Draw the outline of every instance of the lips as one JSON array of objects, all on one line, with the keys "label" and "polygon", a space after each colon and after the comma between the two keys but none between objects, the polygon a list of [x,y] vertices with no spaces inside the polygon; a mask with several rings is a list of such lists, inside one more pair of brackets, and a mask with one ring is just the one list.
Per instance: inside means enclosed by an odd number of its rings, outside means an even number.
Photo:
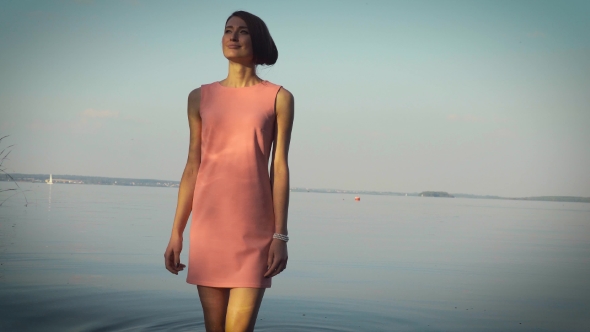
[{"label": "lips", "polygon": [[233,49],[237,49],[241,47],[240,45],[227,45],[228,48]]}]

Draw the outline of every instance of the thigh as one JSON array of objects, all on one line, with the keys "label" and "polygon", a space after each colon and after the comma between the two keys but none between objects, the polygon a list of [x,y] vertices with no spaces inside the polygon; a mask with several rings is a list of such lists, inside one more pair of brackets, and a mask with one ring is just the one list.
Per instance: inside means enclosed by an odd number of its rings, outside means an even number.
[{"label": "thigh", "polygon": [[220,288],[203,286],[197,285],[198,291],[203,310],[206,330],[208,332],[221,332],[225,331],[225,323],[229,298],[230,292],[230,288]]},{"label": "thigh", "polygon": [[253,331],[257,316],[265,290],[265,288],[231,288],[226,318],[226,331],[231,332]]}]

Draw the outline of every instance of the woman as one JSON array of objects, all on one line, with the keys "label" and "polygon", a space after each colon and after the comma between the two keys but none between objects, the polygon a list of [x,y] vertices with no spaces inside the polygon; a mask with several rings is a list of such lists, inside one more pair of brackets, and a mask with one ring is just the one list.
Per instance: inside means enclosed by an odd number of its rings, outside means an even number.
[{"label": "woman", "polygon": [[[192,215],[187,282],[197,286],[204,314],[206,331],[253,331],[259,308],[266,288],[271,288],[271,278],[283,271],[287,264],[287,216],[289,196],[289,172],[287,159],[294,113],[294,99],[291,93],[282,87],[261,79],[256,74],[256,65],[273,65],[278,57],[278,51],[264,22],[256,16],[244,11],[236,11],[227,19],[222,41],[223,54],[229,61],[228,75],[224,80],[204,85],[190,93],[188,99],[188,115],[190,131],[190,144],[187,163],[180,183],[177,207],[169,243],[164,255],[167,270],[177,275],[186,266],[180,263],[179,256],[182,249],[182,235],[191,211]],[[268,163],[272,145],[272,162],[269,176]]]}]

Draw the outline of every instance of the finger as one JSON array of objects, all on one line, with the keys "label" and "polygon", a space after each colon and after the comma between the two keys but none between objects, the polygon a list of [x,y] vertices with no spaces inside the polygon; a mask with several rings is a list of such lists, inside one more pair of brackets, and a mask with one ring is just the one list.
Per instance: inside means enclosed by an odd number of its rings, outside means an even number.
[{"label": "finger", "polygon": [[174,267],[177,268],[179,267],[180,261],[180,253],[178,252],[174,252]]},{"label": "finger", "polygon": [[170,272],[174,274],[178,274],[178,271],[177,271],[172,267],[168,264],[166,265],[166,269]]},{"label": "finger", "polygon": [[269,268],[265,274],[265,276],[272,277],[279,273],[277,271],[281,272],[280,271],[282,264],[282,260],[277,259],[277,260],[274,261],[270,268]]},{"label": "finger", "polygon": [[164,255],[165,261],[165,266],[168,268],[170,264],[169,265],[170,261],[169,256],[170,256],[170,252],[168,251],[166,251]]},{"label": "finger", "polygon": [[276,270],[276,265],[272,265],[266,272],[264,275],[265,278],[271,277],[273,272]]},{"label": "finger", "polygon": [[274,260],[274,255],[271,251],[268,256],[267,263],[267,270],[271,267]]},{"label": "finger", "polygon": [[171,261],[167,261],[166,268],[168,271],[174,274],[178,274],[178,271],[172,267],[171,263],[169,262]]},{"label": "finger", "polygon": [[277,261],[273,261],[269,268],[267,270],[264,276],[267,277],[271,276],[271,275],[277,268],[280,262],[281,261],[275,260]]},{"label": "finger", "polygon": [[277,275],[283,271],[285,267],[284,268],[284,263],[281,262],[277,267],[271,274],[270,277],[273,277]]},{"label": "finger", "polygon": [[178,274],[178,272],[173,266],[173,255],[172,251],[165,253],[165,265],[167,270],[174,274]]}]

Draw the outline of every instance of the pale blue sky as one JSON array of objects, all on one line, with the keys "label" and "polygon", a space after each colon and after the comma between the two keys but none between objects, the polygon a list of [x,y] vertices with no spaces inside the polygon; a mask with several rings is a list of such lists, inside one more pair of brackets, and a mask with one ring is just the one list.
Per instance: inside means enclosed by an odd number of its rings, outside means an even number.
[{"label": "pale blue sky", "polygon": [[261,77],[286,87],[296,96],[296,112],[290,157],[291,186],[412,192],[428,190],[509,196],[556,195],[590,195],[590,1],[252,1],[0,1],[0,134],[10,134],[9,142],[16,144],[7,165],[12,172],[68,174],[179,180],[186,160],[189,136],[186,115],[187,93],[202,84],[224,79],[228,66],[219,46],[226,17],[234,10],[245,9],[265,19],[279,50],[277,65],[259,70]]}]

